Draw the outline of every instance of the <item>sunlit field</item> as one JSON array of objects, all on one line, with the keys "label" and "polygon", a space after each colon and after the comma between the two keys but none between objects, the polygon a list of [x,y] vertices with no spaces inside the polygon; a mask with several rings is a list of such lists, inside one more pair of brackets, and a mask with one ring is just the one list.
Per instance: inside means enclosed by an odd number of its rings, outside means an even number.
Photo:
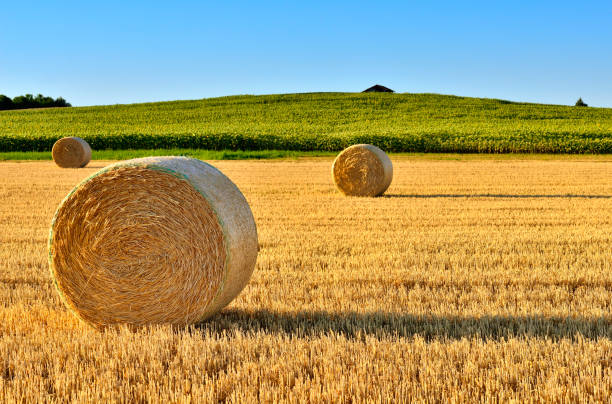
[{"label": "sunlit field", "polygon": [[59,169],[51,162],[0,162],[0,402],[80,401],[85,402],[325,402],[488,402],[516,400],[523,402],[609,402],[612,390],[612,157],[601,156],[556,160],[483,159],[431,160],[407,157],[394,157],[394,181],[383,198],[346,198],[336,191],[331,180],[331,158],[259,161],[212,161],[240,187],[251,205],[258,227],[260,251],[253,279],[235,301],[208,322],[189,328],[152,327],[135,331],[122,329],[100,332],[78,322],[61,303],[48,271],[46,242],[51,218],[60,200],[81,180],[108,163],[93,160],[86,169]]},{"label": "sunlit field", "polygon": [[103,106],[0,111],[0,152],[49,151],[56,140],[64,136],[81,136],[96,150],[193,148],[215,150],[248,150],[339,151],[353,144],[364,143],[374,144],[387,152],[488,153],[612,153],[612,109],[521,103],[499,100],[430,94],[346,93],[306,93],[269,95],[220,97],[198,100]]}]

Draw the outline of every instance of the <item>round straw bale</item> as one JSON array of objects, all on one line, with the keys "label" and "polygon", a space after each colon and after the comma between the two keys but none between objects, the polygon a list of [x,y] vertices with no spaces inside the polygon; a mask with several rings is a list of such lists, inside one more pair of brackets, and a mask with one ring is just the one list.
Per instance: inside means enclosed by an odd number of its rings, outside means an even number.
[{"label": "round straw bale", "polygon": [[113,324],[127,324],[137,326],[147,324],[168,324],[185,325],[199,322],[219,311],[238,295],[248,281],[254,269],[258,251],[257,230],[248,202],[234,183],[216,168],[199,160],[182,157],[150,157],[120,162],[102,169],[75,187],[58,207],[51,225],[49,243],[50,270],[56,286],[66,305],[81,319],[99,328]]},{"label": "round straw bale", "polygon": [[393,173],[393,169],[391,161],[387,155],[379,148],[375,146],[367,144],[357,144],[349,147],[342,151],[336,158],[332,167],[332,173],[333,179],[338,189],[347,196],[363,196],[370,197],[382,195],[387,189],[392,181]]},{"label": "round straw bale", "polygon": [[66,168],[78,168],[85,167],[91,159],[91,149],[88,143],[84,140],[78,137],[67,137],[59,139],[55,142],[52,148],[52,157],[54,161],[59,167]]}]

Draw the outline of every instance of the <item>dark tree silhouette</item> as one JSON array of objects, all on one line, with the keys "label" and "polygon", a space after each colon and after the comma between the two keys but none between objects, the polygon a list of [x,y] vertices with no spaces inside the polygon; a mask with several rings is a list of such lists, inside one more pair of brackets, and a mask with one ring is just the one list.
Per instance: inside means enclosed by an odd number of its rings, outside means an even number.
[{"label": "dark tree silhouette", "polygon": [[60,107],[68,107],[72,106],[61,97],[54,99],[51,97],[47,97],[39,94],[35,97],[31,94],[25,94],[25,95],[14,97],[11,101],[11,98],[4,95],[0,95],[0,110],[20,109],[37,108]]},{"label": "dark tree silhouette", "polygon": [[11,98],[6,96],[7,95],[0,94],[0,110],[3,110],[12,109],[12,102]]},{"label": "dark tree silhouette", "polygon": [[577,100],[577,101],[575,105],[576,106],[582,107],[586,107],[589,105],[587,104],[583,101],[581,97]]}]

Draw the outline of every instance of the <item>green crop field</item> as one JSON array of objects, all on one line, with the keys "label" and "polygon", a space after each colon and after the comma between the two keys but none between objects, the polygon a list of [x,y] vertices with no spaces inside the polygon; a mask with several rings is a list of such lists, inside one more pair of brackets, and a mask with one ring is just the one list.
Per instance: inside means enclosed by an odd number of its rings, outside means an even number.
[{"label": "green crop field", "polygon": [[612,153],[612,108],[589,108],[520,103],[497,100],[426,94],[309,93],[259,96],[236,96],[198,100],[90,107],[59,108],[13,111],[0,111],[0,152],[48,151],[59,137],[79,136],[87,140],[94,150],[161,149],[256,150],[335,151],[356,143],[372,143],[390,152],[529,153]]}]

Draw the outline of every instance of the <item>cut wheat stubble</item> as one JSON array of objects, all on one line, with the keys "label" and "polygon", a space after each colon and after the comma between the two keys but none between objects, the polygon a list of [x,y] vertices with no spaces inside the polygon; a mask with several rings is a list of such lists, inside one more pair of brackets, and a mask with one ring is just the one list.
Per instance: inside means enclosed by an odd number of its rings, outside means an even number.
[{"label": "cut wheat stubble", "polygon": [[52,222],[49,244],[50,269],[56,285],[65,303],[81,319],[97,327],[115,324],[145,325],[165,323],[183,325],[199,322],[222,309],[244,288],[254,269],[258,247],[256,226],[248,203],[235,184],[217,169],[199,160],[180,157],[152,157],[121,162],[103,169],[76,187],[61,203]]}]

